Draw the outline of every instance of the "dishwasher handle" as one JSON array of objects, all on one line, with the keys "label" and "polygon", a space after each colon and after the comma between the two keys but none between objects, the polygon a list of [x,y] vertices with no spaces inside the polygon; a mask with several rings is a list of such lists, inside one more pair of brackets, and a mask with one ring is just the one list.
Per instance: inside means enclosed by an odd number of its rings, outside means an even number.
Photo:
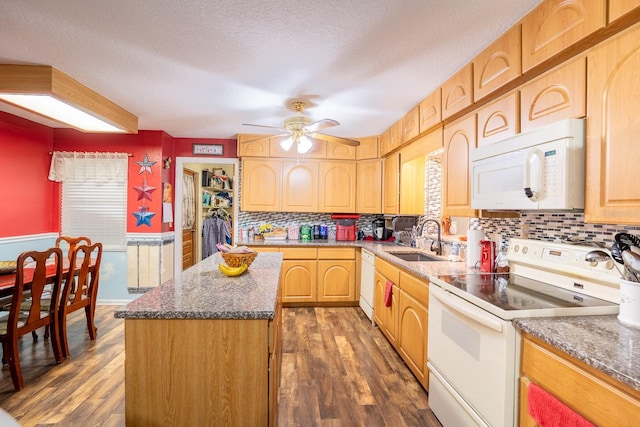
[{"label": "dishwasher handle", "polygon": [[474,309],[472,304],[467,302],[451,293],[442,289],[436,285],[432,285],[429,290],[431,295],[435,298],[442,304],[451,310],[474,321],[479,324],[484,326],[497,332],[503,332],[503,324],[491,315]]}]

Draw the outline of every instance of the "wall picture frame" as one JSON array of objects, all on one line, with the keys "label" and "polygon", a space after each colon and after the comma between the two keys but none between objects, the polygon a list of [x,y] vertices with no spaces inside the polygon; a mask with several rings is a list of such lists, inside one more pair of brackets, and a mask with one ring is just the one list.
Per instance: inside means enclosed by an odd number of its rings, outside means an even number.
[{"label": "wall picture frame", "polygon": [[223,145],[217,144],[192,144],[192,153],[195,155],[206,155],[223,156]]}]

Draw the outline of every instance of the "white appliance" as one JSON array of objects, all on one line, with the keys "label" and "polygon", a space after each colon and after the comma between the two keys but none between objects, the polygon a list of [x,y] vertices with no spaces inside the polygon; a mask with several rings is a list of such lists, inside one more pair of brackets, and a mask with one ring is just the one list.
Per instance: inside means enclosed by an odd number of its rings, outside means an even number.
[{"label": "white appliance", "polygon": [[374,289],[375,271],[375,255],[371,252],[365,249],[361,249],[361,279],[360,300],[359,305],[367,316],[373,322]]},{"label": "white appliance", "polygon": [[428,328],[429,405],[444,427],[475,426],[509,427],[518,424],[518,384],[520,337],[510,320],[519,317],[543,317],[567,315],[611,314],[618,313],[619,289],[618,284],[620,275],[612,263],[590,263],[584,260],[586,253],[596,248],[592,247],[511,238],[507,255],[510,263],[510,273],[480,273],[432,277],[430,285]]},{"label": "white appliance", "polygon": [[471,168],[472,208],[476,209],[499,210],[509,209],[520,210],[561,210],[584,209],[585,173],[585,119],[569,119],[552,124],[533,131],[515,136],[500,142],[471,150],[470,155]]}]

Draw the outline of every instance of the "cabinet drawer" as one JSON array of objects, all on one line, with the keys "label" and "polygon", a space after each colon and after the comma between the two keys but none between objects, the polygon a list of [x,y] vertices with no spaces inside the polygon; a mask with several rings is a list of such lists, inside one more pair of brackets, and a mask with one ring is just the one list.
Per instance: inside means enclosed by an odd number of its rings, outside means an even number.
[{"label": "cabinet drawer", "polygon": [[318,248],[318,259],[355,259],[355,248]]},{"label": "cabinet drawer", "polygon": [[282,247],[281,251],[283,254],[283,259],[287,260],[290,259],[317,259],[317,248],[298,248],[294,247],[288,248]]},{"label": "cabinet drawer", "polygon": [[377,256],[375,262],[376,271],[385,277],[389,280],[396,284],[399,284],[400,276],[398,268],[397,268],[388,262],[383,260]]},{"label": "cabinet drawer", "polygon": [[279,252],[281,248],[274,246],[249,246],[250,249],[257,252]]},{"label": "cabinet drawer", "polygon": [[411,275],[401,271],[400,274],[400,287],[402,291],[410,295],[416,299],[418,303],[423,304],[426,308],[428,305],[428,284],[423,280]]},{"label": "cabinet drawer", "polygon": [[597,425],[631,426],[636,424],[640,413],[640,403],[637,398],[626,393],[621,389],[617,387],[615,380],[605,381],[605,375],[591,368],[577,365],[581,363],[558,351],[539,344],[529,339],[523,339],[522,352],[522,373],[532,382],[546,390],[573,410],[585,417]]}]

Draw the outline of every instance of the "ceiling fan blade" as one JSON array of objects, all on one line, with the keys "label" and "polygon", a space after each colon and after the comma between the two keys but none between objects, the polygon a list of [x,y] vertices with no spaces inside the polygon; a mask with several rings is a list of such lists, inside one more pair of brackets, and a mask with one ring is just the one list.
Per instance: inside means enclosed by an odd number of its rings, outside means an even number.
[{"label": "ceiling fan blade", "polygon": [[260,127],[265,128],[276,129],[282,131],[286,131],[288,130],[281,127],[275,126],[262,125],[256,124],[250,124],[244,123],[241,125],[247,126]]},{"label": "ceiling fan blade", "polygon": [[243,143],[248,143],[257,141],[265,139],[282,137],[291,135],[288,133],[285,134],[271,135],[264,136],[260,136],[257,138],[249,140],[245,140],[241,142]]},{"label": "ceiling fan blade", "polygon": [[345,138],[319,133],[313,133],[309,136],[311,136],[315,138],[320,138],[327,141],[343,144],[353,146],[359,146],[360,142],[356,140]]},{"label": "ceiling fan blade", "polygon": [[340,125],[341,124],[337,121],[332,119],[324,119],[311,123],[303,128],[308,132],[315,132],[319,130],[331,127]]}]

